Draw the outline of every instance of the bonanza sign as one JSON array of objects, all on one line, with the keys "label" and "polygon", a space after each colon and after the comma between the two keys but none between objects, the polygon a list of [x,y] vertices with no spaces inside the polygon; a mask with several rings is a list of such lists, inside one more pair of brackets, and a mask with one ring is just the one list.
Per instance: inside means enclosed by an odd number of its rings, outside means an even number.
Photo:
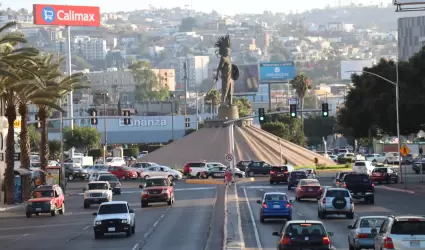
[{"label": "bonanza sign", "polygon": [[92,6],[78,6],[60,5],[56,5],[34,4],[33,6],[34,24],[41,25],[73,26],[100,26],[100,8]]}]

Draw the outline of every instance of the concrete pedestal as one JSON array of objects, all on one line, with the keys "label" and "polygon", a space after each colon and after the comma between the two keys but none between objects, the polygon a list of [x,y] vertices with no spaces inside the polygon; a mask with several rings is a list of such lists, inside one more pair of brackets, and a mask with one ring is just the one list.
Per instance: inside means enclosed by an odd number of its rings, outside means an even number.
[{"label": "concrete pedestal", "polygon": [[236,105],[233,105],[229,106],[220,106],[218,109],[218,119],[223,120],[227,120],[238,119],[239,117],[238,108]]}]

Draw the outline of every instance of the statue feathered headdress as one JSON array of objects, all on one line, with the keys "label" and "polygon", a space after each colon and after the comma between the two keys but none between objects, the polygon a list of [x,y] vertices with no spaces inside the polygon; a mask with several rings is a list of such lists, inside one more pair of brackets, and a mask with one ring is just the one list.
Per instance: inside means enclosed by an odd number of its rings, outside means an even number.
[{"label": "statue feathered headdress", "polygon": [[217,58],[219,55],[225,57],[230,55],[230,37],[228,33],[227,35],[219,37],[216,42],[214,46],[216,49],[216,51],[215,51]]}]

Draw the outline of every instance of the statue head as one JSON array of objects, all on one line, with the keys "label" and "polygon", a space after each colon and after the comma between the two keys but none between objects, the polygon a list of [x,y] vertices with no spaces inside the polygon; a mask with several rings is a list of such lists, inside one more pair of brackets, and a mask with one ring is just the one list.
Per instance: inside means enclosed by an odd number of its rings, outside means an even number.
[{"label": "statue head", "polygon": [[223,57],[231,56],[230,55],[230,37],[229,35],[225,35],[218,38],[216,43],[215,44],[216,51],[215,52],[218,58],[219,55]]}]

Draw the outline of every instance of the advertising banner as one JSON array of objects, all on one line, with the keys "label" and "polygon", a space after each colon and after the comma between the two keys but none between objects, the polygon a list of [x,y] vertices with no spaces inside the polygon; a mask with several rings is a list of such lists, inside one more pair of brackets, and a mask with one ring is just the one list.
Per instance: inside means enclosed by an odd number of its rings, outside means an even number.
[{"label": "advertising banner", "polygon": [[[237,66],[239,70],[239,78],[234,83],[234,94],[237,95],[254,94],[258,92],[259,90],[259,73],[258,64],[245,64],[243,65],[237,65]],[[221,90],[222,86],[221,80],[220,78],[215,87],[216,90]]]},{"label": "advertising banner", "polygon": [[60,183],[60,172],[59,168],[47,168],[46,183],[48,185],[55,185],[55,184],[59,185]]},{"label": "advertising banner", "polygon": [[41,25],[71,26],[100,26],[100,8],[93,6],[82,6],[60,5],[33,4],[34,24]]},{"label": "advertising banner", "polygon": [[285,62],[260,62],[260,80],[262,83],[269,82],[276,82],[289,81],[295,78],[295,65],[293,61],[289,61]]}]

